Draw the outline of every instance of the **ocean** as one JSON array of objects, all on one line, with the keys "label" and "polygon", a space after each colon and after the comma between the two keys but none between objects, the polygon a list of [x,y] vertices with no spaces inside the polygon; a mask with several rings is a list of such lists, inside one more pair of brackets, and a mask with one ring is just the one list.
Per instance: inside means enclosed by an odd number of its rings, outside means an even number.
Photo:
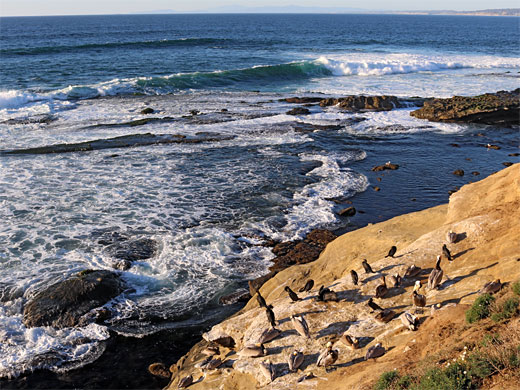
[{"label": "ocean", "polygon": [[[247,286],[247,281],[266,273],[274,254],[261,243],[269,239],[281,241],[300,239],[314,228],[326,228],[340,233],[406,213],[448,202],[448,191],[502,169],[502,162],[519,160],[507,155],[518,151],[518,130],[467,124],[432,123],[409,116],[414,104],[387,112],[345,112],[333,107],[310,106],[308,115],[289,115],[285,113],[296,106],[283,99],[294,96],[333,97],[356,94],[395,95],[402,98],[466,96],[519,88],[520,64],[518,18],[502,17],[392,15],[128,15],[0,18],[0,273],[0,378],[13,378],[43,368],[59,374],[86,365],[101,357],[110,337],[140,338],[162,331],[215,322],[227,314],[218,303],[219,297]],[[22,323],[23,304],[42,289],[84,269],[114,269],[115,255],[104,242],[143,240],[154,243],[153,257],[134,261],[129,269],[120,272],[130,289],[106,305],[114,316],[104,323],[71,329],[27,328]],[[400,164],[399,170],[381,175],[370,170],[373,166],[389,161]],[[351,201],[359,212],[352,218],[340,217],[337,213]],[[501,150],[486,150],[485,143],[500,143]],[[456,169],[465,169],[464,178],[451,174]],[[150,115],[140,113],[145,107],[154,110]]]}]

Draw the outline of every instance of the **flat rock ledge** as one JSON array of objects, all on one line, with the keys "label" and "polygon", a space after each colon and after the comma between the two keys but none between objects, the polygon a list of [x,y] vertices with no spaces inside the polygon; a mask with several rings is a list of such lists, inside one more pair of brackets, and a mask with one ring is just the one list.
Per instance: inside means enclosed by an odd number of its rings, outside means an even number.
[{"label": "flat rock ledge", "polygon": [[505,126],[520,125],[520,88],[513,91],[501,91],[494,93],[487,93],[479,96],[469,97],[455,96],[451,98],[441,99],[433,99],[425,102],[423,107],[410,113],[410,115],[420,119],[426,119],[430,121],[441,122],[466,122]]},{"label": "flat rock ledge", "polygon": [[27,327],[51,326],[58,329],[78,325],[82,317],[93,309],[101,306],[121,293],[125,287],[117,274],[109,271],[101,270],[86,270],[59,282],[54,284],[39,293],[25,305],[23,312],[23,323]]},{"label": "flat rock ledge", "polygon": [[389,111],[395,108],[400,108],[401,106],[397,97],[393,96],[373,96],[352,95],[344,97],[324,99],[320,101],[320,107],[336,106],[343,110],[354,111]]}]

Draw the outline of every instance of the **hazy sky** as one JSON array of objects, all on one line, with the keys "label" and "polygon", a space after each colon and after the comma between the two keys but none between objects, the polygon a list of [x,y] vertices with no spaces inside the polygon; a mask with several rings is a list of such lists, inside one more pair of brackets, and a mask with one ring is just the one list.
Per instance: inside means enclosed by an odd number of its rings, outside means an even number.
[{"label": "hazy sky", "polygon": [[314,0],[262,0],[254,2],[247,0],[193,0],[189,1],[169,0],[90,0],[86,1],[64,0],[0,0],[0,12],[1,16],[50,15],[106,14],[146,12],[154,10],[196,11],[220,6],[237,5],[253,7],[272,6],[284,6],[291,5],[306,6],[360,8],[375,10],[437,10],[441,9],[460,10],[474,10],[492,8],[518,8],[518,0],[437,0],[433,1],[415,0],[373,0],[369,2],[357,0],[322,0],[318,2]]}]

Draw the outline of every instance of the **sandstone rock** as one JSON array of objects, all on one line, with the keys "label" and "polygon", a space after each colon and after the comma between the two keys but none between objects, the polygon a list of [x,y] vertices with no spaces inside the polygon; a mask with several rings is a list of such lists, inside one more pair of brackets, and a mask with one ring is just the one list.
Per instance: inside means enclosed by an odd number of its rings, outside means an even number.
[{"label": "sandstone rock", "polygon": [[302,107],[296,107],[286,112],[287,115],[305,115],[310,114],[310,110],[306,108]]},{"label": "sandstone rock", "polygon": [[464,171],[462,169],[458,169],[454,171],[453,174],[458,176],[462,176],[460,177],[464,176]]},{"label": "sandstone rock", "polygon": [[376,172],[386,170],[397,170],[399,167],[399,165],[388,162],[387,163],[373,167],[371,170]]},{"label": "sandstone rock", "polygon": [[504,162],[501,164],[507,167],[511,166],[512,165],[514,164],[511,162]]},{"label": "sandstone rock", "polygon": [[480,172],[476,171],[472,171],[471,174],[474,176],[476,176],[480,175]]},{"label": "sandstone rock", "polygon": [[39,293],[24,306],[23,313],[23,322],[26,327],[49,326],[57,328],[72,327],[78,324],[80,318],[91,310],[104,304],[121,293],[124,286],[118,275],[112,272],[103,270],[86,270],[65,280],[52,285]]},{"label": "sandstone rock", "polygon": [[250,299],[252,295],[251,296],[250,292],[245,289],[240,289],[230,294],[223,296],[219,298],[219,304],[224,305],[230,305],[239,302],[246,302]]},{"label": "sandstone rock", "polygon": [[348,207],[346,208],[341,210],[337,213],[341,216],[351,217],[355,215],[356,213],[356,209],[353,207]]},{"label": "sandstone rock", "polygon": [[451,98],[443,99],[434,99],[425,102],[423,107],[409,114],[413,116],[422,119],[426,119],[432,121],[455,122],[468,122],[488,124],[508,126],[520,124],[520,106],[519,102],[520,88],[510,92],[506,91],[500,91],[496,93],[489,93],[473,97],[469,97],[455,96]]},{"label": "sandstone rock", "polygon": [[171,375],[167,367],[162,363],[153,363],[149,365],[148,370],[152,375],[157,376],[168,379],[172,376]]},{"label": "sandstone rock", "polygon": [[368,110],[373,111],[388,111],[394,108],[399,108],[400,104],[396,96],[373,96],[351,95],[346,97],[336,98],[329,98],[321,100],[320,106],[324,107],[329,106],[337,106],[343,110],[356,111]]},{"label": "sandstone rock", "polygon": [[508,156],[516,157],[520,155],[520,153],[512,153],[508,154]]}]

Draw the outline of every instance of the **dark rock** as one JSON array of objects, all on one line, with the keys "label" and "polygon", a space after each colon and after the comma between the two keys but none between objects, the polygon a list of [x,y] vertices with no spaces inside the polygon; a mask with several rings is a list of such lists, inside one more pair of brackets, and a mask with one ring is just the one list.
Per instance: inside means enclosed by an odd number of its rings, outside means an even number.
[{"label": "dark rock", "polygon": [[399,167],[399,165],[388,162],[387,163],[373,167],[372,170],[373,171],[378,172],[376,171],[391,170],[397,170]]},{"label": "dark rock", "polygon": [[306,108],[302,107],[296,107],[286,112],[287,115],[305,115],[310,114],[310,110]]},{"label": "dark rock", "polygon": [[168,368],[162,363],[153,363],[149,365],[148,370],[152,375],[157,376],[168,379],[172,376]]},{"label": "dark rock", "polygon": [[355,215],[356,213],[356,209],[353,207],[348,207],[346,208],[341,210],[337,213],[341,216],[351,217]]},{"label": "dark rock", "polygon": [[154,113],[154,109],[150,108],[151,107],[147,107],[142,110],[141,109],[141,114],[145,115]]},{"label": "dark rock", "polygon": [[131,269],[132,264],[131,262],[125,259],[122,259],[112,264],[112,266],[115,270],[116,269],[124,271],[129,269],[130,267]]},{"label": "dark rock", "polygon": [[501,147],[497,145],[487,144],[484,146],[489,149],[498,150],[502,149],[501,148]]},{"label": "dark rock", "polygon": [[450,143],[450,146],[458,148],[460,148],[460,145],[456,143]]},{"label": "dark rock", "polygon": [[225,108],[221,109],[221,112],[228,112],[229,110]]},{"label": "dark rock", "polygon": [[507,167],[511,166],[515,163],[511,162],[504,162],[501,164]]},{"label": "dark rock", "polygon": [[508,154],[508,156],[516,157],[520,155],[520,153],[512,153]]},{"label": "dark rock", "polygon": [[322,98],[316,97],[289,97],[291,98],[282,99],[280,100],[290,103],[302,104],[309,103],[317,103],[321,102]]},{"label": "dark rock", "polygon": [[458,169],[454,171],[453,174],[458,176],[462,176],[460,177],[464,176],[464,171],[462,169]]},{"label": "dark rock", "polygon": [[343,110],[356,111],[362,111],[366,110],[375,111],[388,111],[401,106],[396,96],[373,96],[351,95],[345,97],[334,99],[336,98],[329,98],[321,100],[320,106],[324,107],[329,106],[337,106]]},{"label": "dark rock", "polygon": [[200,114],[200,111],[198,110],[191,110],[190,113],[192,116],[195,116]]},{"label": "dark rock", "polygon": [[455,193],[459,190],[459,187],[456,187],[448,191],[448,194],[451,195]]},{"label": "dark rock", "polygon": [[219,298],[219,304],[224,305],[230,305],[239,302],[247,302],[252,296],[248,290],[244,289],[240,289],[230,294],[223,296]]},{"label": "dark rock", "polygon": [[476,171],[472,171],[471,174],[475,176],[481,175],[480,174],[480,172]]},{"label": "dark rock", "polygon": [[443,99],[434,99],[425,102],[423,107],[409,114],[413,116],[422,119],[426,119],[431,121],[452,122],[467,122],[508,126],[520,124],[520,88],[510,92],[506,91],[500,91],[496,93],[489,93],[473,97],[469,97],[455,96],[451,98]]},{"label": "dark rock", "polygon": [[105,308],[97,308],[90,311],[84,315],[80,317],[77,326],[85,326],[91,323],[98,323],[100,324],[112,317],[112,313],[109,309]]},{"label": "dark rock", "polygon": [[78,324],[81,317],[93,309],[101,306],[124,291],[124,286],[118,275],[112,272],[103,270],[87,270],[65,280],[52,285],[39,293],[24,306],[23,315],[23,322],[26,327],[49,326],[57,328],[72,327]]},{"label": "dark rock", "polygon": [[[124,261],[130,262],[148,259],[154,256],[158,249],[158,244],[154,240],[147,238],[139,238],[141,239],[131,240],[117,241],[106,248],[109,253],[115,258],[123,261],[120,265],[124,268],[115,267],[119,269],[129,269],[128,264]],[[128,266],[128,268],[123,267]],[[120,262],[115,263],[119,264]]]},{"label": "dark rock", "polygon": [[379,192],[381,190],[380,187],[376,186],[372,188],[375,190],[373,191]]},{"label": "dark rock", "polygon": [[295,132],[306,133],[315,132],[313,131],[322,130],[333,130],[333,131],[342,129],[345,125],[319,125],[307,123],[303,123],[299,122],[301,123],[296,123],[292,126]]}]

